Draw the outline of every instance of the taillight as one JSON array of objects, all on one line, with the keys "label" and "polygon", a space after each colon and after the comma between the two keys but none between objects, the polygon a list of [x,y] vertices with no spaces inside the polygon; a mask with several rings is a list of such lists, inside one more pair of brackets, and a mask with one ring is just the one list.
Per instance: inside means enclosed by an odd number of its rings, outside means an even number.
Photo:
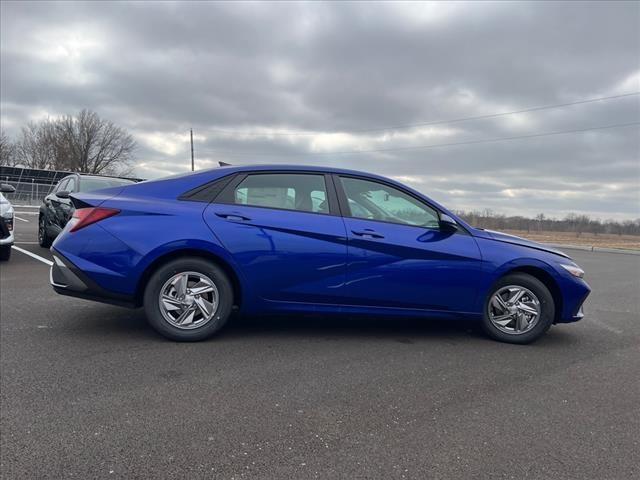
[{"label": "taillight", "polygon": [[89,208],[84,208],[76,209],[73,214],[72,219],[76,222],[68,232],[74,232],[82,228],[120,213],[120,210],[116,209],[96,207]]}]

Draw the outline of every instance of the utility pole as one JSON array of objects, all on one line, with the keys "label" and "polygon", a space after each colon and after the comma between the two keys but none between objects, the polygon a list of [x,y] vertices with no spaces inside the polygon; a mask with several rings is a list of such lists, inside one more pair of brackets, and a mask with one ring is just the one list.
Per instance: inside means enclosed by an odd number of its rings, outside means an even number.
[{"label": "utility pole", "polygon": [[193,131],[194,130],[190,129],[190,133],[191,153],[191,170],[193,171],[195,170],[194,163],[194,156],[193,137]]}]

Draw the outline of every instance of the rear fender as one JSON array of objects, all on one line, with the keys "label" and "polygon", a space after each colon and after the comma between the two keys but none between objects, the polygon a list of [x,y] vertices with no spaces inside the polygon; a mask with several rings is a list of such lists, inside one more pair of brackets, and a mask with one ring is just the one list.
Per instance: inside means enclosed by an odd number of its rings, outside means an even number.
[{"label": "rear fender", "polygon": [[[151,252],[140,266],[142,271],[137,282],[135,296],[137,304],[140,304],[146,283],[156,269],[165,263],[180,257],[198,257],[209,259],[213,262],[217,263],[230,276],[238,297],[245,299],[253,298],[250,283],[247,281],[239,267],[230,254],[218,244],[198,241],[196,242],[191,242],[187,246],[183,242],[164,245]],[[238,303],[241,298],[236,298],[234,302]]]}]

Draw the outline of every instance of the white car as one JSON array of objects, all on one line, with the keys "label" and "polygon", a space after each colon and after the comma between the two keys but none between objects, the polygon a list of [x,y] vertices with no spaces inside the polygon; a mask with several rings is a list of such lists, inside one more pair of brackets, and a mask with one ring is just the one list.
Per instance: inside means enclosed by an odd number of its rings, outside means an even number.
[{"label": "white car", "polygon": [[13,186],[6,184],[0,184],[0,260],[9,260],[11,253],[11,248],[14,242],[14,209],[10,202],[4,197],[3,193],[11,193],[16,190]]}]

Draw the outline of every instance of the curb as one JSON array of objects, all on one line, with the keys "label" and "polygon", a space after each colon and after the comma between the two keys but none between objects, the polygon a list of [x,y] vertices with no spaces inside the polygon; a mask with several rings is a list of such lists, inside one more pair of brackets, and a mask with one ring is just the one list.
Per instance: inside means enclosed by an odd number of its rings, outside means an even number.
[{"label": "curb", "polygon": [[543,243],[555,248],[566,249],[580,250],[584,251],[597,252],[612,253],[634,255],[640,255],[640,250],[623,249],[591,246],[583,245],[560,244],[550,243]]}]

